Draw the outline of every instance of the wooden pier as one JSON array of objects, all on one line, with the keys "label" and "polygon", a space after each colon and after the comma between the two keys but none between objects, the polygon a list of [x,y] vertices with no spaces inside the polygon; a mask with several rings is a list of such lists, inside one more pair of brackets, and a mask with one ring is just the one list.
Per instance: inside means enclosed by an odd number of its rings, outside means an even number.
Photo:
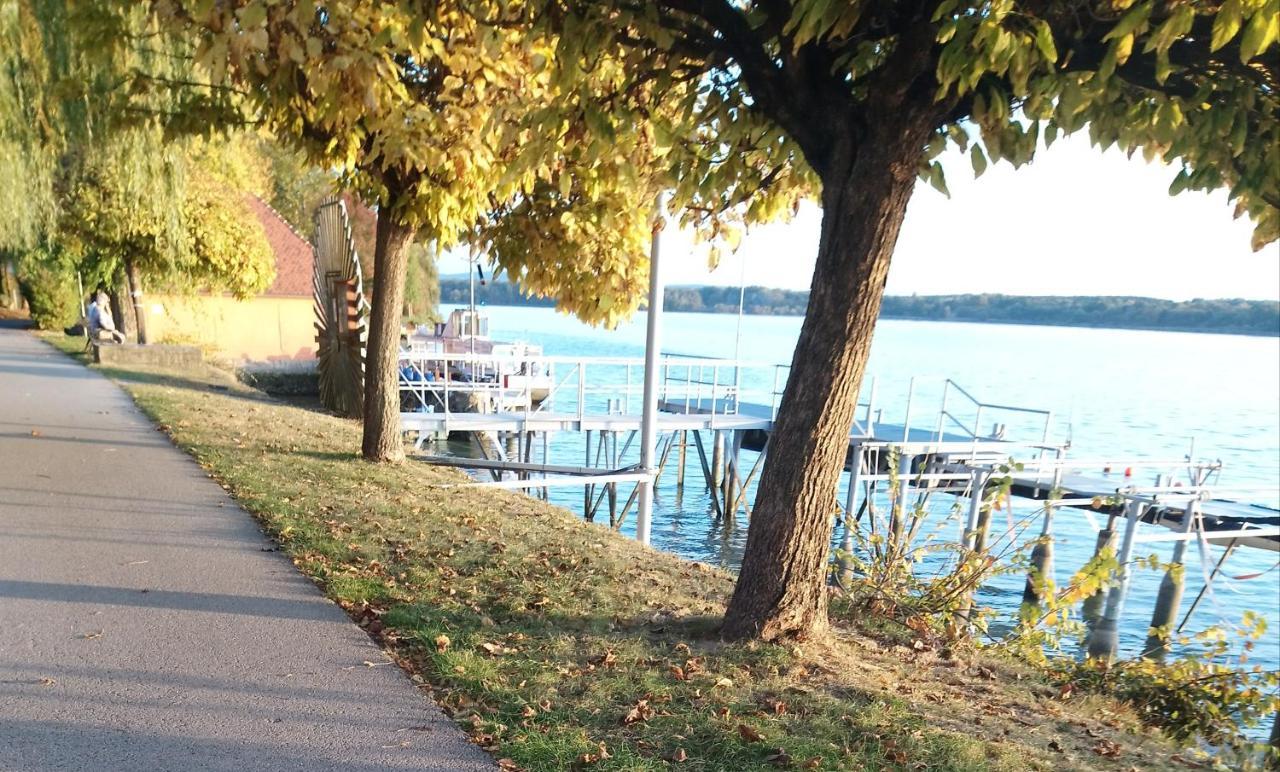
[{"label": "wooden pier", "polygon": [[[1208,484],[1222,465],[1193,459],[1093,461],[1069,458],[1069,444],[1052,441],[1052,411],[980,401],[948,378],[937,411],[920,411],[913,378],[900,422],[884,421],[873,384],[850,430],[845,485],[833,492],[832,515],[849,550],[862,512],[880,496],[894,510],[885,532],[891,539],[911,538],[905,522],[922,518],[928,498],[935,493],[969,500],[969,513],[959,541],[965,550],[985,551],[995,489],[1039,506],[1040,538],[1033,551],[1024,604],[1039,605],[1037,576],[1052,575],[1054,512],[1067,507],[1083,512],[1097,536],[1095,554],[1112,547],[1120,567],[1115,585],[1086,604],[1090,656],[1112,658],[1119,642],[1116,627],[1128,589],[1133,551],[1140,542],[1174,541],[1174,566],[1165,577],[1152,619],[1152,630],[1167,630],[1175,624],[1181,593],[1181,566],[1188,542],[1226,544],[1225,554],[1207,578],[1205,593],[1230,553],[1238,547],[1280,551],[1280,509],[1241,501]],[[468,468],[491,478],[474,484],[522,490],[545,497],[550,486],[574,486],[583,488],[583,517],[590,521],[607,508],[610,526],[620,528],[643,486],[655,484],[674,457],[677,490],[685,487],[687,464],[700,472],[716,518],[731,525],[739,513],[751,516],[749,490],[767,453],[787,368],[770,364],[664,357],[657,403],[657,459],[649,471],[623,461],[643,426],[638,399],[641,359],[573,359],[541,357],[527,369],[555,373],[556,386],[540,399],[511,383],[416,379],[402,381],[403,429],[416,433],[420,451],[431,440],[458,433],[475,439],[483,458],[420,455],[423,462]],[[557,433],[581,436],[586,452],[581,466],[550,462],[548,443]],[[436,360],[406,363],[415,372],[462,373],[477,355],[437,355]],[[1160,657],[1169,639],[1153,635],[1144,654]],[[758,452],[750,470],[741,463],[742,449]],[[1143,523],[1163,526],[1164,532],[1138,531]],[[1150,484],[1137,483],[1137,476],[1158,474]],[[452,410],[461,401],[474,410]],[[1010,432],[1004,420],[1022,429]]]}]

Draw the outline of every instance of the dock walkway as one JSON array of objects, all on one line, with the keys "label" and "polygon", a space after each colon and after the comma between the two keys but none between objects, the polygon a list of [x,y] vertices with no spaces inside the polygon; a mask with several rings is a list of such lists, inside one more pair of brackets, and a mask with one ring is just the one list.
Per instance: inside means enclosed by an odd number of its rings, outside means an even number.
[{"label": "dock walkway", "polygon": [[265,539],[255,523],[189,457],[174,448],[118,387],[21,331],[0,329],[0,769],[41,770],[476,770],[497,768],[356,626]]}]

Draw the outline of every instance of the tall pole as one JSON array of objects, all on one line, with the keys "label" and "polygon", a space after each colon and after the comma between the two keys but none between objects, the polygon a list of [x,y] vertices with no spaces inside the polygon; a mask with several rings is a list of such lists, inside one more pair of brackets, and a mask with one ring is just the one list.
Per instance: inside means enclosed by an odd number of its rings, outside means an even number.
[{"label": "tall pole", "polygon": [[740,400],[741,378],[741,356],[740,352],[745,299],[746,256],[742,255],[740,278],[740,293],[738,315],[736,327],[734,354],[735,403]]},{"label": "tall pole", "polygon": [[661,318],[663,306],[663,286],[659,268],[660,246],[660,234],[664,223],[662,197],[660,193],[657,199],[652,235],[649,271],[650,284],[648,301],[641,437],[641,467],[647,478],[640,483],[636,531],[636,539],[647,545],[650,540],[650,526],[653,502],[657,430],[659,358],[661,343]]},{"label": "tall pole", "polygon": [[[470,353],[475,355],[476,321],[475,288],[475,270],[469,270],[469,290],[468,329],[470,333]],[[478,261],[479,257],[477,255],[475,264],[471,267],[478,267]],[[472,366],[474,369],[474,362]]]}]

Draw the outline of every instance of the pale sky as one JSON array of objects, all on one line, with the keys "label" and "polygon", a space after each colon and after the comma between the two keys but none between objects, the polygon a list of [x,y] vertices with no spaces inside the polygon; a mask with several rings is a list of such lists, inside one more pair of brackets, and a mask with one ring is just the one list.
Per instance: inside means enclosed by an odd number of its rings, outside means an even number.
[{"label": "pale sky", "polygon": [[[952,294],[985,292],[1024,295],[1133,295],[1176,299],[1233,297],[1280,300],[1280,248],[1275,243],[1256,253],[1250,249],[1251,224],[1246,217],[1234,221],[1225,192],[1167,194],[1175,170],[1157,161],[1151,164],[1114,150],[1100,154],[1083,134],[1061,140],[1020,171],[1000,163],[974,181],[968,157],[956,153],[943,157],[952,196],[949,200],[925,183],[917,184],[896,250],[887,286],[888,294]],[[808,204],[792,222],[750,230],[736,254],[725,254],[717,271],[708,271],[705,250],[696,250],[689,235],[669,228],[664,236],[662,269],[666,284],[739,284],[745,269],[746,284],[795,289],[808,289],[818,237],[820,209]],[[463,273],[468,269],[463,250],[442,259],[441,274]]]}]

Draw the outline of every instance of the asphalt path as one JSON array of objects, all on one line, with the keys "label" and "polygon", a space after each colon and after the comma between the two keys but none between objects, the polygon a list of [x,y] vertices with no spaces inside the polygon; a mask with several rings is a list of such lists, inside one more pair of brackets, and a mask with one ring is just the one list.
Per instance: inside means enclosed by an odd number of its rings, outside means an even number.
[{"label": "asphalt path", "polygon": [[378,647],[267,541],[253,520],[185,454],[174,448],[117,386],[23,331],[0,328],[0,770],[476,770],[496,767]]}]

